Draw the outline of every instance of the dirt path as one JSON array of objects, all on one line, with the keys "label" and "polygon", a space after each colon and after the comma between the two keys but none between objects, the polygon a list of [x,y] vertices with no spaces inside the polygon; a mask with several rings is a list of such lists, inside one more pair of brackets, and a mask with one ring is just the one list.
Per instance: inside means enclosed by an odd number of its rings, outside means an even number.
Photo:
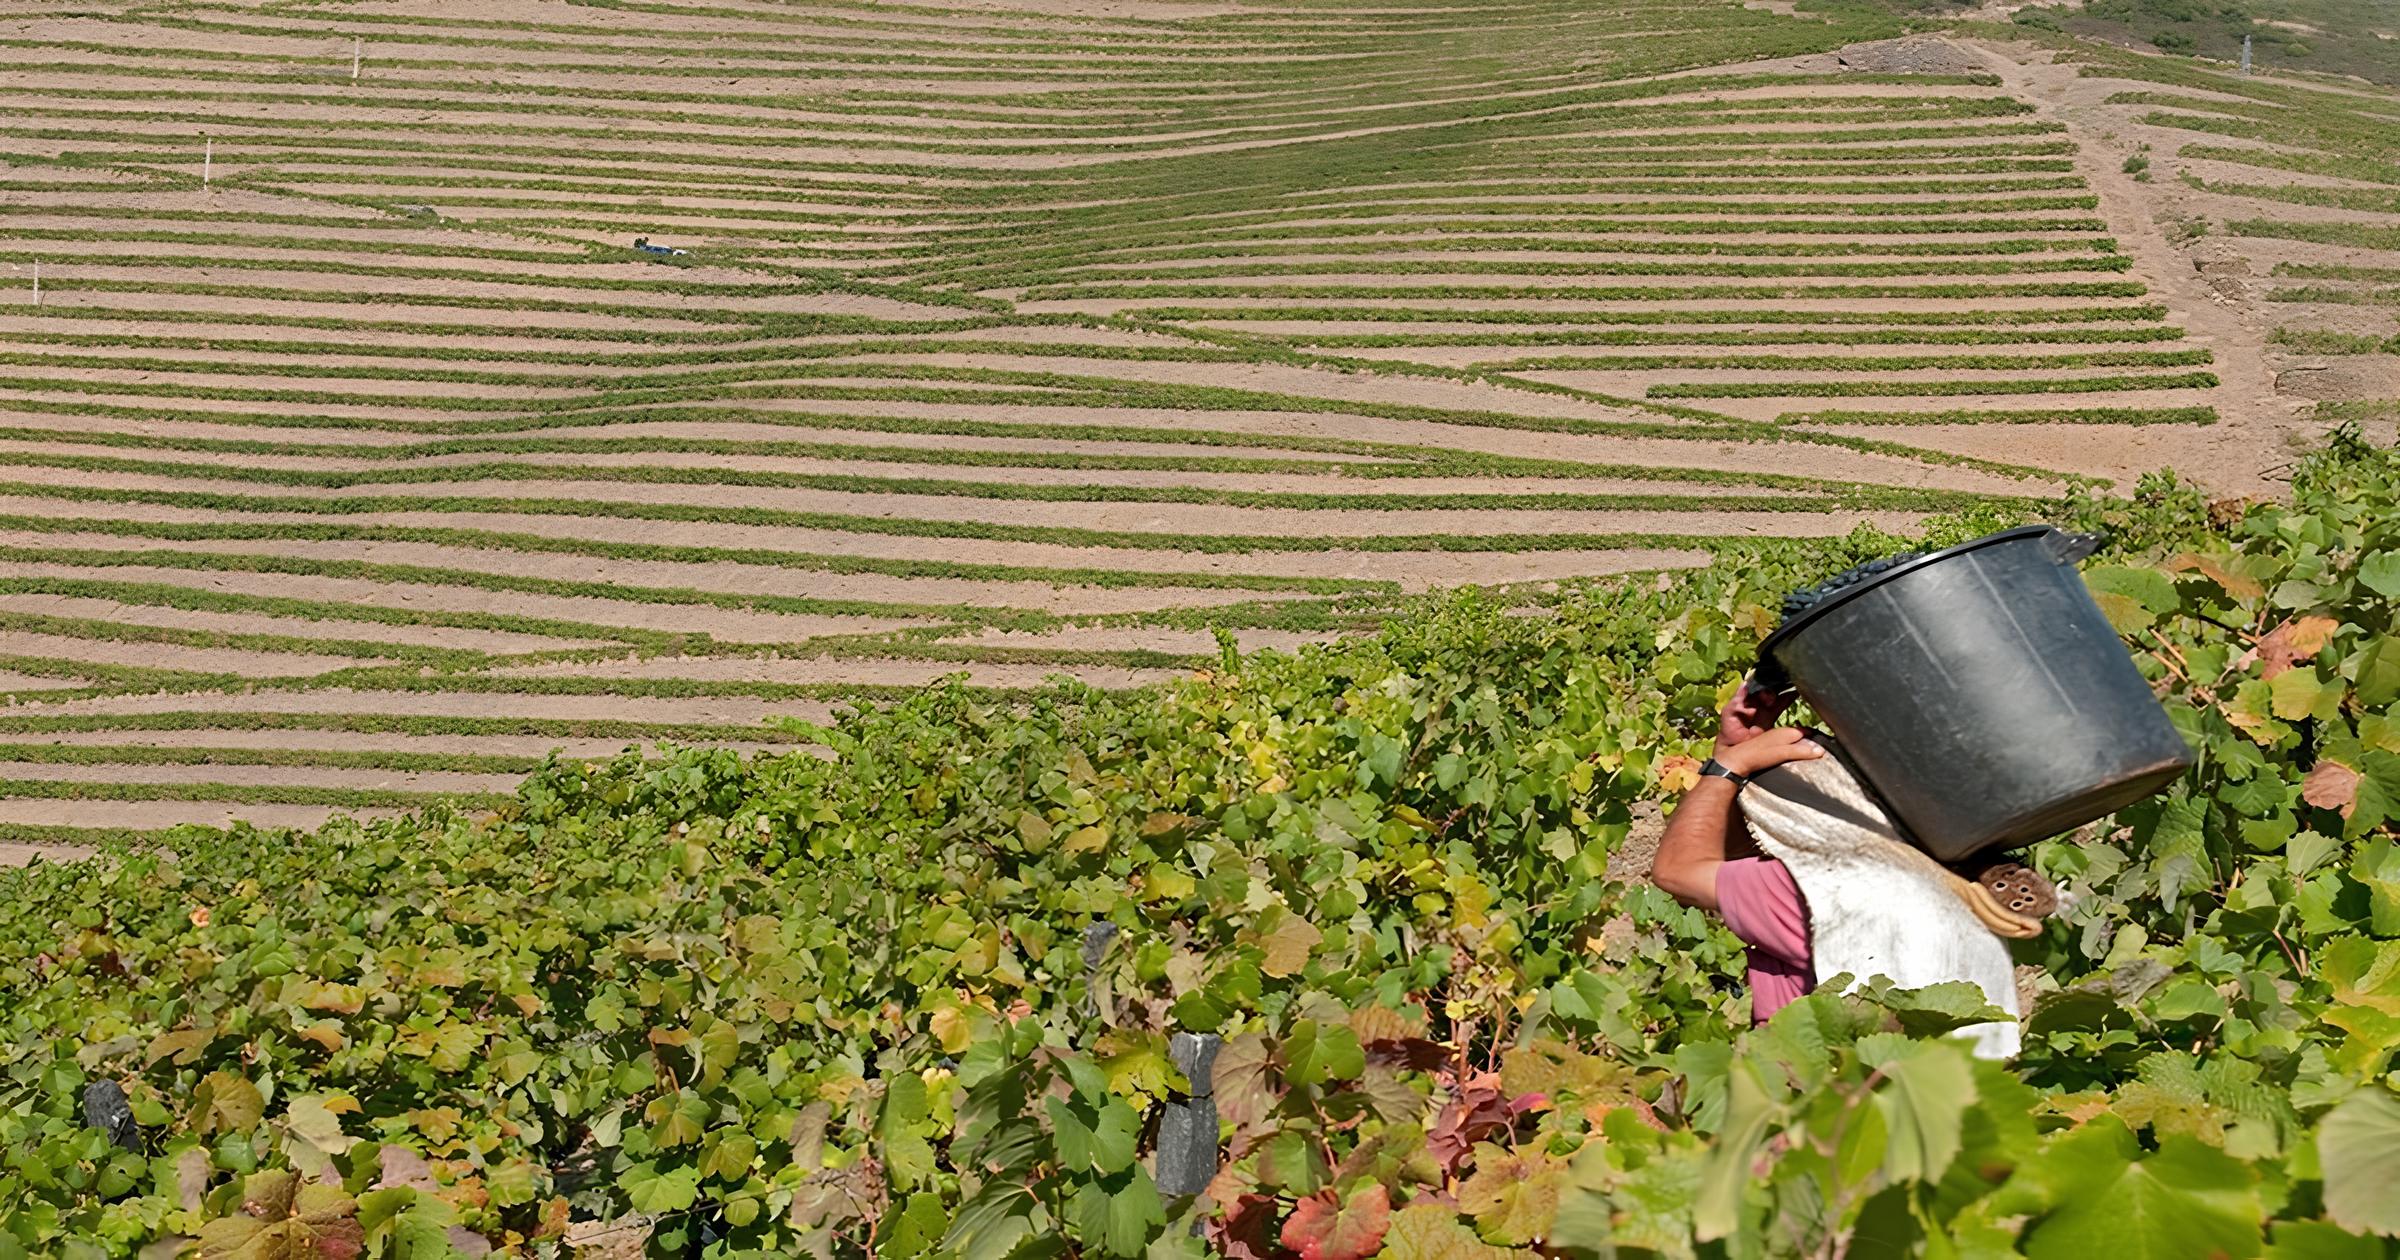
[{"label": "dirt path", "polygon": [[[2189,341],[2217,352],[2212,369],[2224,384],[2214,392],[2220,420],[2216,426],[2177,434],[2171,443],[2145,435],[2145,459],[2174,468],[2221,495],[2270,494],[2280,488],[2270,475],[2291,459],[2293,438],[2306,429],[2295,419],[2295,407],[2278,397],[2264,348],[2268,328],[2215,293],[2195,269],[2191,257],[2171,243],[2160,228],[2156,185],[2137,181],[2121,167],[2132,146],[2112,137],[2123,128],[2099,102],[2121,85],[2079,76],[2076,65],[2056,63],[2049,54],[2018,45],[1973,41],[1962,45],[1999,76],[2010,94],[2033,105],[2037,117],[2064,125],[2077,142],[2076,167],[2101,198],[2101,213],[2116,240],[2134,262],[2133,273],[2168,305],[2168,321],[2186,327]],[[2073,461],[2073,452],[2053,452]]]}]

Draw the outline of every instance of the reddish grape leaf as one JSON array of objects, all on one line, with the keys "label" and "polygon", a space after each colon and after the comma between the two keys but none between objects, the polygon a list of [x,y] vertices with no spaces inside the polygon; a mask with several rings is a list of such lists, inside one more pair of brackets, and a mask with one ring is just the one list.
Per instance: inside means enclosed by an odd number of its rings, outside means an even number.
[{"label": "reddish grape leaf", "polygon": [[1280,1240],[1286,1246],[1297,1250],[1303,1260],[1358,1260],[1378,1250],[1390,1221],[1389,1195],[1382,1185],[1371,1183],[1357,1189],[1337,1205],[1330,1191],[1301,1200],[1283,1227]]},{"label": "reddish grape leaf", "polygon": [[1433,1071],[1451,1059],[1451,1049],[1441,1043],[1421,1037],[1396,1037],[1367,1040],[1361,1036],[1368,1063],[1417,1071]]},{"label": "reddish grape leaf", "polygon": [[1426,1030],[1426,1017],[1423,1007],[1413,1002],[1408,1003],[1405,1010],[1397,1010],[1370,999],[1350,1014],[1348,1023],[1362,1043],[1423,1037]]},{"label": "reddish grape leaf", "polygon": [[2346,819],[2354,811],[2361,778],[2359,771],[2335,761],[2321,759],[2308,773],[2302,782],[2302,798],[2310,804],[2320,808],[2338,810]]},{"label": "reddish grape leaf", "polygon": [[2301,662],[2313,659],[2341,624],[2333,618],[2314,616],[2287,620],[2257,642],[2255,652],[2263,667],[2262,677],[2272,679]]},{"label": "reddish grape leaf", "polygon": [[1221,1116],[1243,1131],[1260,1126],[1277,1100],[1277,1084],[1271,1073],[1272,1050],[1261,1033],[1245,1033],[1226,1040],[1214,1058],[1211,1071],[1212,1089]]},{"label": "reddish grape leaf", "polygon": [[1283,1247],[1277,1237],[1275,1224],[1279,1205],[1274,1197],[1262,1194],[1242,1194],[1233,1200],[1225,1212],[1208,1220],[1206,1227],[1212,1250],[1232,1260],[1290,1260],[1291,1253]]},{"label": "reddish grape leaf", "polygon": [[1429,1135],[1429,1147],[1445,1169],[1455,1172],[1464,1166],[1475,1143],[1512,1128],[1516,1114],[1496,1085],[1496,1077],[1493,1083],[1475,1081],[1461,1085],[1440,1111]]}]

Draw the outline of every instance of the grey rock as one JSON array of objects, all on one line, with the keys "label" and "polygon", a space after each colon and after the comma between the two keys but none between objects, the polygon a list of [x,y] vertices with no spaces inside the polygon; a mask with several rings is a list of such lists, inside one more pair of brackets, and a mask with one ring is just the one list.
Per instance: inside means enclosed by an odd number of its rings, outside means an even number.
[{"label": "grey rock", "polygon": [[1160,1120],[1154,1178],[1161,1193],[1167,1196],[1201,1194],[1216,1174],[1218,1166],[1218,1112],[1213,1098],[1206,1097],[1166,1104]]},{"label": "grey rock", "polygon": [[83,1115],[86,1125],[104,1132],[113,1144],[125,1150],[138,1149],[138,1129],[126,1094],[115,1081],[102,1080],[94,1082],[85,1089],[82,1100]]}]

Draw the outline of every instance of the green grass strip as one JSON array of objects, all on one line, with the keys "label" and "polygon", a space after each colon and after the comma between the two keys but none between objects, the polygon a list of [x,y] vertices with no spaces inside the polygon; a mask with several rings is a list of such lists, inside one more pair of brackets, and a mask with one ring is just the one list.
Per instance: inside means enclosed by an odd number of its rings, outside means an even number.
[{"label": "green grass strip", "polygon": [[1867,425],[1940,425],[2001,423],[2012,424],[2103,424],[2136,426],[2170,424],[2210,425],[2216,423],[2219,413],[2211,406],[2168,408],[1992,409],[1929,412],[1833,410],[1786,413],[1776,419],[1780,424]]},{"label": "green grass strip", "polygon": [[2213,373],[2200,372],[2163,375],[1993,381],[1845,381],[1684,383],[1653,386],[1648,393],[1653,397],[1738,398],[1797,396],[1944,396],[1949,395],[2074,393],[2169,389],[2212,388],[2221,383]]}]

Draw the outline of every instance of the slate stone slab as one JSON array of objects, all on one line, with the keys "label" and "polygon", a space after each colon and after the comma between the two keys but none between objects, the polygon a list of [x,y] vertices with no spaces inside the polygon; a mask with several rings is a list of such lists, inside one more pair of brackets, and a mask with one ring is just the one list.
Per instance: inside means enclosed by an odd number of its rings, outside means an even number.
[{"label": "slate stone slab", "polygon": [[1158,1136],[1155,1179],[1162,1195],[1199,1195],[1214,1177],[1219,1165],[1219,1116],[1213,1096],[1213,1062],[1222,1043],[1215,1034],[1176,1033],[1170,1039],[1169,1056],[1190,1084],[1189,1097],[1163,1105]]}]

